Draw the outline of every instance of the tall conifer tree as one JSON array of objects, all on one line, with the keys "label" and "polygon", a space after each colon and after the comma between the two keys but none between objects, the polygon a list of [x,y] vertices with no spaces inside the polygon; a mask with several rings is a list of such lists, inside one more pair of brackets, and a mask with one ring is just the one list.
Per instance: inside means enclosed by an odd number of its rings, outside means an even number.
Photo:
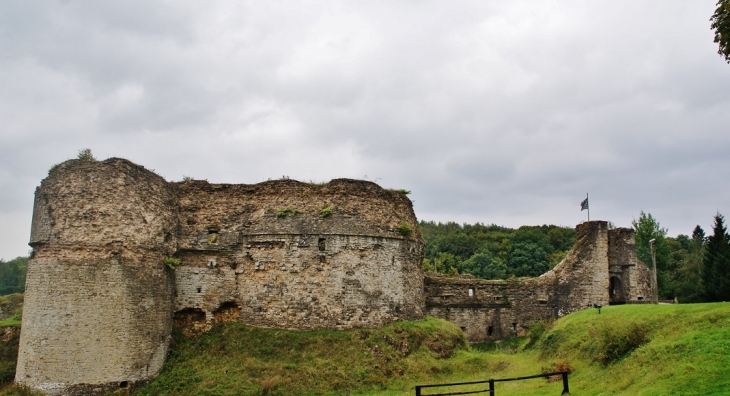
[{"label": "tall conifer tree", "polygon": [[680,302],[692,302],[690,303],[703,302],[706,300],[706,293],[704,288],[703,269],[703,259],[706,240],[704,230],[698,225],[693,230],[692,237],[688,245],[686,254],[682,259],[676,275],[677,293],[677,297]]},{"label": "tall conifer tree", "polygon": [[707,238],[707,241],[704,259],[703,277],[707,301],[730,301],[730,237],[724,224],[724,218],[721,214],[717,213],[715,217],[715,223],[713,227],[713,234]]}]

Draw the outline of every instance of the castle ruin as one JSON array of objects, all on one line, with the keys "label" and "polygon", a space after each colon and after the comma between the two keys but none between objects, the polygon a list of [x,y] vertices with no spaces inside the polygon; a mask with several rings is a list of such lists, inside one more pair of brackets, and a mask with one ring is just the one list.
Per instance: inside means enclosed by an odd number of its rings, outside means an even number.
[{"label": "castle ruin", "polygon": [[[650,295],[649,270],[637,260],[631,229],[607,230],[607,222],[586,222],[577,227],[577,244],[559,266],[540,277],[496,281],[478,280],[468,276],[448,278],[421,272],[423,245],[411,201],[399,191],[386,190],[371,182],[339,179],[321,185],[287,180],[270,181],[252,185],[211,184],[206,181],[168,182],[154,173],[124,159],[114,158],[99,162],[71,160],[61,164],[36,190],[30,245],[34,253],[29,261],[16,381],[51,395],[101,394],[120,388],[134,388],[152,380],[163,367],[174,326],[188,332],[203,332],[214,323],[233,320],[256,326],[301,330],[378,327],[397,320],[421,320],[426,314],[446,319],[462,327],[470,341],[479,342],[517,336],[531,323],[557,317],[591,305],[637,301]],[[173,269],[164,264],[174,257],[182,264]]]}]

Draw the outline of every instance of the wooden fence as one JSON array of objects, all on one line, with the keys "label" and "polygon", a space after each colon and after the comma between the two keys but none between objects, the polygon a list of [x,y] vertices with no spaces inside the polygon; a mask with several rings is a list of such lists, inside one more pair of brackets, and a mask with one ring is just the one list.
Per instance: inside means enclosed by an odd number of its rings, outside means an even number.
[{"label": "wooden fence", "polygon": [[[491,396],[495,396],[495,383],[500,382],[505,382],[523,380],[561,375],[563,384],[563,390],[561,395],[569,394],[568,375],[568,371],[561,371],[551,373],[522,377],[499,379],[491,379],[482,381],[478,381],[458,383],[441,384],[419,385],[415,387],[415,396],[445,396],[462,395],[482,393],[487,393]],[[431,393],[427,394],[423,393],[423,389],[441,387],[456,387],[468,385],[477,385],[480,384],[488,384],[488,388],[486,389],[466,391],[457,391],[445,393]]]}]

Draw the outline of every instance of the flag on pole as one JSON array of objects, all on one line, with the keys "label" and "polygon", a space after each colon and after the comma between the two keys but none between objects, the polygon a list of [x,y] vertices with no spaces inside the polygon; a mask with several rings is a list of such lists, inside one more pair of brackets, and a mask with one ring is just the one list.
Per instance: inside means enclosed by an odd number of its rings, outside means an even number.
[{"label": "flag on pole", "polygon": [[581,202],[581,211],[590,209],[589,208],[588,196],[586,199]]}]

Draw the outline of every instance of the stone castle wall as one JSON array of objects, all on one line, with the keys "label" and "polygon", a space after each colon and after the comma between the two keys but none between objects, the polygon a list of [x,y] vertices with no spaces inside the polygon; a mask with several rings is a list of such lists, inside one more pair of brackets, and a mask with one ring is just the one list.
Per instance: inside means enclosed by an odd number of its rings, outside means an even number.
[{"label": "stone castle wall", "polygon": [[[650,272],[646,266],[636,260],[633,230],[624,228],[608,230],[606,221],[593,221],[580,224],[576,227],[576,243],[564,260],[552,270],[537,278],[520,278],[505,280],[479,280],[470,276],[448,277],[427,273],[425,280],[426,314],[449,320],[460,326],[470,342],[484,342],[524,335],[528,326],[542,320],[550,320],[598,304],[602,306],[643,300],[652,291],[648,282]],[[620,290],[609,289],[615,283]],[[624,285],[614,279],[625,279]],[[621,299],[615,298],[617,292],[621,294]]]},{"label": "stone castle wall", "polygon": [[428,273],[425,279],[427,314],[448,320],[460,326],[470,342],[483,342],[508,338],[524,335],[524,328],[537,321],[554,317],[554,307],[548,303],[552,295],[550,285],[536,278],[501,280],[480,280],[470,276],[448,277]]},{"label": "stone castle wall", "polygon": [[[374,183],[341,179],[320,186],[285,180],[249,185],[212,184],[202,181],[170,183],[142,167],[120,158],[98,162],[66,161],[36,191],[31,240],[34,253],[28,264],[27,284],[16,381],[49,394],[99,394],[119,388],[131,388],[151,380],[164,364],[173,325],[189,330],[204,330],[217,321],[236,320],[253,325],[302,330],[381,326],[397,319],[417,320],[423,318],[423,280],[420,268],[423,247],[410,200],[400,192],[382,189]],[[163,262],[166,257],[180,258],[182,264],[174,271],[166,268]]]},{"label": "stone castle wall", "polygon": [[[649,270],[636,259],[633,230],[625,229],[608,230],[606,221],[584,222],[577,227],[576,245],[557,267],[538,278],[522,278],[498,281],[477,280],[470,276],[450,277],[422,273],[423,244],[411,202],[404,194],[364,181],[337,179],[323,185],[284,180],[248,185],[213,184],[203,180],[169,183],[153,173],[126,160],[114,158],[100,162],[66,161],[37,188],[30,244],[35,251],[29,261],[16,381],[52,395],[101,394],[119,388],[134,388],[152,379],[163,366],[174,327],[190,335],[208,330],[215,322],[239,321],[250,325],[298,330],[378,327],[396,320],[419,320],[427,314],[455,322],[473,343],[522,335],[529,324],[563,315],[593,305],[636,301],[650,295]],[[178,258],[182,264],[173,270],[164,265],[165,258]]]},{"label": "stone castle wall", "polygon": [[[215,311],[225,304],[230,309],[240,309],[238,320],[251,325],[292,329],[339,329],[381,326],[397,319],[411,320],[423,317],[423,289],[420,268],[422,245],[411,203],[404,194],[383,189],[371,182],[338,179],[324,185],[316,185],[287,180],[249,185],[215,185],[200,181],[177,184],[180,200],[180,242],[178,255],[185,265],[175,272],[178,292],[175,302],[177,315],[203,313],[209,323]],[[398,230],[404,224],[413,232],[404,236]],[[284,214],[286,208],[292,213]]]}]

